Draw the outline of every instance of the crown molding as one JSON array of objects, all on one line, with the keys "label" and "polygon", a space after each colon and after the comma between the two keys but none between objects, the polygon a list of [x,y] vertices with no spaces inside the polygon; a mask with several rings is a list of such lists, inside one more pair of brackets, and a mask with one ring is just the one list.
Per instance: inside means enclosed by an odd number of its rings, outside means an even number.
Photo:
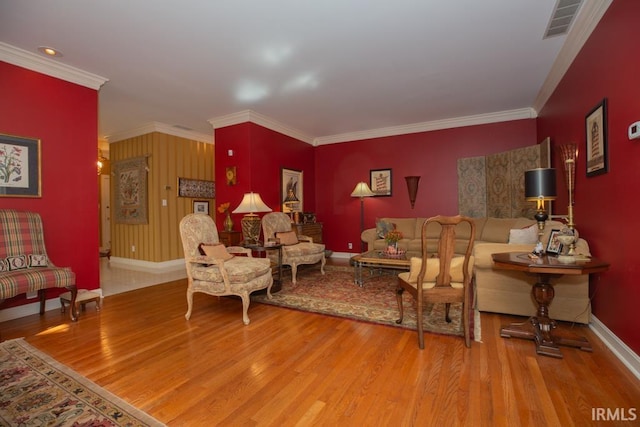
[{"label": "crown molding", "polygon": [[70,82],[93,89],[98,90],[108,79],[82,70],[77,68],[47,59],[28,51],[23,50],[0,41],[0,60],[4,61],[11,64]]},{"label": "crown molding", "polygon": [[544,106],[562,79],[579,52],[611,4],[613,0],[586,0],[581,9],[553,65],[534,102],[533,107],[536,111],[541,111]]},{"label": "crown molding", "polygon": [[247,122],[251,122],[301,141],[305,142],[309,144],[313,144],[314,138],[298,130],[283,124],[266,116],[262,115],[251,110],[245,110],[238,112],[210,119],[208,121],[212,126],[214,130],[217,129],[228,126]]},{"label": "crown molding", "polygon": [[124,131],[109,135],[105,138],[111,143],[151,133],[158,132],[183,138],[211,144],[213,144],[213,135],[210,135],[184,129],[158,122],[151,122],[130,130]]},{"label": "crown molding", "polygon": [[382,128],[371,130],[340,134],[316,138],[313,145],[317,146],[322,145],[377,138],[445,129],[515,120],[537,118],[537,112],[531,108],[519,109],[448,119]]}]

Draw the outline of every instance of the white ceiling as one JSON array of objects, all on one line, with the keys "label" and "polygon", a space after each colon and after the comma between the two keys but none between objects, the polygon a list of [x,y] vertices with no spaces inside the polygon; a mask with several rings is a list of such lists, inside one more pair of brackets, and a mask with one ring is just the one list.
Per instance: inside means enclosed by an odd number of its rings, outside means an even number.
[{"label": "white ceiling", "polygon": [[[181,126],[211,136],[213,120],[248,110],[290,127],[309,137],[330,140],[331,136],[466,117],[532,109],[544,96],[545,83],[568,36],[542,39],[557,0],[135,0],[0,0],[0,41],[35,54],[39,46],[50,46],[62,51],[63,57],[49,59],[108,79],[99,93],[99,137],[106,137],[154,122]],[[586,0],[573,26],[575,30],[592,0]]]}]

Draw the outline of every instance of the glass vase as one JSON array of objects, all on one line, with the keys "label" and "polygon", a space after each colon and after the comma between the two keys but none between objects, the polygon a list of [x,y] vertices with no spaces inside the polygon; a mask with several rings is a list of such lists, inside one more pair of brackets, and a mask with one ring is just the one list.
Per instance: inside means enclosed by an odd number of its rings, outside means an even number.
[{"label": "glass vase", "polygon": [[229,211],[226,212],[226,217],[223,223],[224,229],[226,231],[231,231],[233,230],[233,226],[234,224]]}]

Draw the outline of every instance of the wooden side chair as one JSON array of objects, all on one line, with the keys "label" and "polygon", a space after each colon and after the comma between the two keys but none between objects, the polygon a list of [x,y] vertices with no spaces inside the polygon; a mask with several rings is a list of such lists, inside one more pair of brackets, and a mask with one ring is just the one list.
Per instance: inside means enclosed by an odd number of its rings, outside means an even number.
[{"label": "wooden side chair", "polygon": [[[403,310],[402,295],[405,290],[409,292],[417,302],[417,325],[418,341],[420,349],[424,349],[423,321],[423,307],[425,303],[445,303],[445,317],[447,322],[451,322],[449,312],[451,303],[462,303],[462,324],[466,346],[470,348],[469,309],[471,302],[471,288],[474,260],[472,253],[475,236],[475,225],[472,219],[458,215],[450,217],[446,216],[437,216],[427,219],[423,224],[421,233],[422,243],[422,254],[420,258],[415,257],[411,259],[410,271],[398,274],[397,295],[397,300],[400,316],[396,322],[400,324],[403,319]],[[428,235],[433,235],[434,228],[440,228],[439,237],[435,245],[432,238],[427,240]]]}]

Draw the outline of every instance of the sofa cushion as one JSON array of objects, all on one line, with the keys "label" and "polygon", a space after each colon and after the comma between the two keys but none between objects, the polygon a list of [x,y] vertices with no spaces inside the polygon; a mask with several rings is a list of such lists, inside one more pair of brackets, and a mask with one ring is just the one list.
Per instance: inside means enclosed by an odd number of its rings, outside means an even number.
[{"label": "sofa cushion", "polygon": [[487,218],[482,234],[479,239],[486,242],[507,243],[509,239],[509,230],[520,227],[517,226],[517,218]]},{"label": "sofa cushion", "polygon": [[417,218],[385,218],[385,219],[395,224],[395,229],[401,232],[403,236],[403,239],[409,239],[420,238],[420,235],[415,235]]}]

